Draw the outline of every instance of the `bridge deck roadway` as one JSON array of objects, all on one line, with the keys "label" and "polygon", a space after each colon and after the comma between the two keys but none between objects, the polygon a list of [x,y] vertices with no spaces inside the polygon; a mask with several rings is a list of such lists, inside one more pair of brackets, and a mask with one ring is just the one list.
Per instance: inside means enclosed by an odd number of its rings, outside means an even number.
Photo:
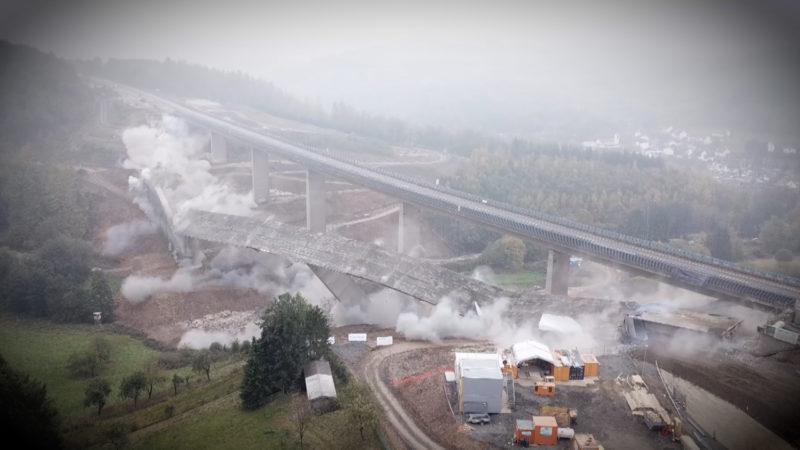
[{"label": "bridge deck roadway", "polygon": [[350,162],[332,157],[200,112],[142,91],[117,86],[116,89],[129,91],[146,98],[156,106],[176,114],[196,123],[303,165],[308,168],[369,188],[422,207],[508,232],[562,251],[660,276],[667,282],[695,291],[749,299],[779,307],[791,307],[800,296],[800,280],[683,252],[678,250],[601,230],[532,212],[521,212],[507,205],[482,201],[466,194],[422,184],[366,168],[354,161]]},{"label": "bridge deck roadway", "polygon": [[373,282],[431,304],[437,304],[443,296],[448,296],[461,305],[468,306],[474,301],[480,304],[489,304],[499,297],[514,298],[518,295],[464,276],[428,262],[387,251],[377,246],[356,241],[333,234],[312,234],[303,229],[274,221],[193,210],[181,218],[181,226],[174,231],[179,234],[201,240],[248,248],[279,255]]}]

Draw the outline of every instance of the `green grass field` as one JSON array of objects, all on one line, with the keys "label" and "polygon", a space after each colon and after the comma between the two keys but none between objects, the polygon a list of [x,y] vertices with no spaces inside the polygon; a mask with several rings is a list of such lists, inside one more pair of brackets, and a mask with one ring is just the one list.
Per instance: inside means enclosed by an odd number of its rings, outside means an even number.
[{"label": "green grass field", "polygon": [[[246,411],[241,408],[239,399],[243,362],[237,355],[213,364],[210,381],[186,367],[162,372],[165,379],[150,400],[144,392],[135,408],[130,400],[121,400],[116,393],[122,378],[142,368],[147,361],[160,354],[134,338],[105,331],[93,325],[55,324],[46,321],[2,316],[0,320],[0,353],[14,369],[22,371],[47,384],[47,391],[64,419],[64,436],[70,448],[108,448],[107,431],[117,423],[130,431],[127,435],[128,447],[142,449],[299,448],[291,417],[291,398],[287,395],[279,395],[275,401],[256,411]],[[104,373],[113,390],[101,416],[97,417],[95,408],[84,408],[83,401],[86,379],[71,379],[66,368],[68,356],[73,352],[85,350],[93,339],[102,335],[112,346],[112,362]],[[361,440],[358,430],[347,423],[346,411],[341,410],[312,418],[304,438],[305,448],[382,448],[374,433],[365,433],[365,440]],[[174,395],[170,380],[173,373],[192,376],[190,383],[179,387],[178,395]]]},{"label": "green grass field", "polygon": [[123,377],[142,368],[145,362],[158,353],[131,337],[107,332],[95,325],[56,324],[42,320],[16,318],[4,316],[0,318],[0,352],[12,368],[25,372],[47,385],[47,392],[64,418],[82,414],[90,410],[83,406],[84,388],[88,380],[79,378],[72,378],[67,370],[67,362],[71,353],[85,351],[95,337],[104,337],[112,346],[111,363],[103,373],[113,390],[109,400],[109,406],[120,400],[116,392]]},{"label": "green grass field", "polygon": [[501,273],[495,274],[495,282],[502,287],[528,287],[536,285],[544,286],[545,280],[545,274],[539,272],[525,271],[512,273]]}]

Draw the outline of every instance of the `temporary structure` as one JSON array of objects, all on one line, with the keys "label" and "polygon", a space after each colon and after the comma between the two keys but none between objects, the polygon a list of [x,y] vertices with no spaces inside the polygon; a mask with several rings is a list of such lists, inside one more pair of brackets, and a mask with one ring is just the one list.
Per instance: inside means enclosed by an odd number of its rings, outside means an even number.
[{"label": "temporary structure", "polygon": [[512,355],[517,366],[534,363],[538,360],[552,364],[553,360],[553,356],[550,350],[546,345],[534,340],[530,340],[513,344],[511,349],[512,351]]},{"label": "temporary structure", "polygon": [[599,372],[599,363],[595,356],[590,354],[582,354],[581,357],[584,363],[584,373],[585,377],[594,377],[598,376]]},{"label": "temporary structure", "polygon": [[526,446],[533,443],[534,425],[532,420],[521,419],[517,419],[515,429],[514,443],[519,445]]},{"label": "temporary structure", "polygon": [[455,353],[455,375],[458,382],[459,402],[459,412],[464,413],[500,413],[502,408],[502,396],[504,387],[500,356],[495,353]]},{"label": "temporary structure", "polygon": [[312,409],[321,412],[329,411],[337,408],[337,396],[335,387],[331,372],[330,365],[327,361],[318,360],[309,362],[304,366],[305,382],[308,398],[311,404]]},{"label": "temporary structure", "polygon": [[532,416],[532,421],[534,426],[533,443],[539,445],[556,445],[558,440],[558,426],[554,417],[550,416]]}]

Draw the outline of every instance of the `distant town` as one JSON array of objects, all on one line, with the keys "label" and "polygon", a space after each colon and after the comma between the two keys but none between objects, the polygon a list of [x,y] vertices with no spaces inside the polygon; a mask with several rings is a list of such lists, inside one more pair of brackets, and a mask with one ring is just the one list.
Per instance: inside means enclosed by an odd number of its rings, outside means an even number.
[{"label": "distant town", "polygon": [[760,184],[800,189],[800,179],[796,170],[789,170],[800,162],[800,158],[796,147],[791,145],[781,145],[771,141],[748,140],[744,145],[744,151],[733,150],[737,136],[729,130],[714,131],[706,134],[694,134],[674,126],[668,126],[655,131],[637,131],[628,135],[616,133],[609,139],[599,139],[581,142],[582,148],[603,151],[629,151],[649,157],[660,158],[707,169],[715,179],[724,182],[745,185]]}]

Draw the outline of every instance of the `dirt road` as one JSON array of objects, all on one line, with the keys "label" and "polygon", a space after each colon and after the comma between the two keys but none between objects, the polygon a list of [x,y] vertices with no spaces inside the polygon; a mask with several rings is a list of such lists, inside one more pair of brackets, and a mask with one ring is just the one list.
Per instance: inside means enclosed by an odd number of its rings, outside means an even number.
[{"label": "dirt road", "polygon": [[363,375],[376,396],[387,417],[409,448],[418,449],[422,448],[431,449],[445,449],[429,438],[421,429],[417,427],[413,420],[405,411],[397,399],[381,378],[379,371],[379,366],[384,359],[393,355],[423,348],[430,347],[431,343],[402,342],[373,352],[369,355],[363,370]]}]

